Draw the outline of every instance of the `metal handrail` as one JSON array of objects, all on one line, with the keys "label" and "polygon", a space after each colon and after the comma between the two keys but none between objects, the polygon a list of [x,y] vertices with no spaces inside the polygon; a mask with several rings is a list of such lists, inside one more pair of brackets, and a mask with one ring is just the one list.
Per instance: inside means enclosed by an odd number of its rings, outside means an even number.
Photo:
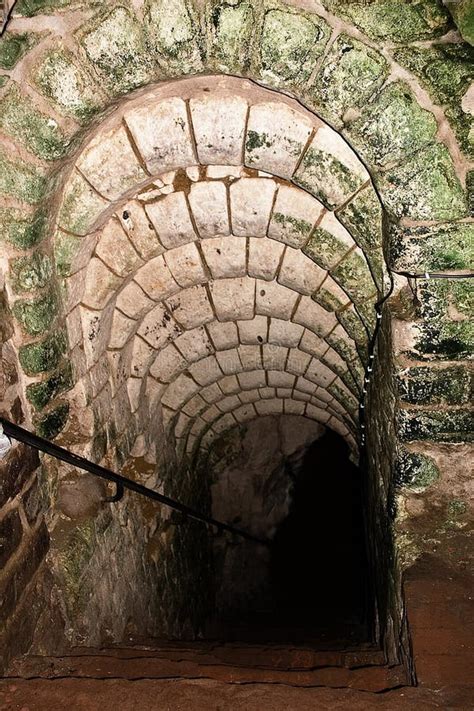
[{"label": "metal handrail", "polygon": [[119,501],[122,497],[125,489],[127,489],[179,512],[186,517],[214,527],[221,531],[226,531],[250,541],[263,545],[269,545],[270,541],[266,539],[260,538],[230,524],[225,523],[203,514],[189,506],[138,483],[100,465],[96,464],[57,445],[1,417],[0,422],[5,434],[10,437],[68,464],[88,472],[95,476],[116,484],[117,490],[115,495],[107,498],[108,502]]}]

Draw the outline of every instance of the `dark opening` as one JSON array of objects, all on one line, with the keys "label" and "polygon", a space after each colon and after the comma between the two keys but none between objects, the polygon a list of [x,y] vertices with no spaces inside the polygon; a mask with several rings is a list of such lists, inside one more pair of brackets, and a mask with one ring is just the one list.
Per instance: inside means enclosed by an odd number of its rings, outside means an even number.
[{"label": "dark opening", "polygon": [[309,447],[301,464],[295,468],[288,462],[287,471],[293,482],[289,515],[278,528],[271,545],[269,568],[269,604],[267,609],[255,609],[240,618],[240,624],[234,625],[230,637],[256,641],[299,642],[336,646],[368,640],[368,610],[372,609],[369,600],[369,568],[364,527],[363,504],[363,483],[360,469],[349,460],[349,448],[340,436],[329,430]]},{"label": "dark opening", "polygon": [[271,566],[271,585],[275,610],[282,621],[302,636],[366,636],[369,572],[364,529],[361,471],[350,461],[348,448],[343,439],[330,430],[308,449],[301,468],[294,480],[290,514],[278,529],[272,545]]}]

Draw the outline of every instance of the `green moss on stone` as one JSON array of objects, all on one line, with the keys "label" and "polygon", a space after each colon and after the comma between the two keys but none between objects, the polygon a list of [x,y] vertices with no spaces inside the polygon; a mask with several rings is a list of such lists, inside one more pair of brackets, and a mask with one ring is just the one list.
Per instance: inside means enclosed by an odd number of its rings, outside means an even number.
[{"label": "green moss on stone", "polygon": [[402,399],[408,403],[420,405],[441,403],[439,404],[457,405],[466,404],[471,400],[473,389],[473,376],[465,367],[455,366],[444,368],[435,368],[422,366],[405,369],[398,377],[399,391]]},{"label": "green moss on stone", "polygon": [[337,213],[337,217],[350,233],[361,249],[365,251],[374,249],[381,246],[383,241],[383,221],[382,206],[378,197],[372,185],[368,185],[363,190],[359,191],[355,197]]},{"label": "green moss on stone", "polygon": [[72,54],[64,49],[56,49],[47,53],[34,71],[34,80],[44,95],[51,99],[61,110],[65,114],[73,117],[81,123],[87,123],[97,111],[99,107],[98,95],[93,86],[90,79],[76,63]]},{"label": "green moss on stone", "polygon": [[391,264],[396,271],[409,271],[413,273],[423,273],[427,271],[468,270],[474,270],[474,223],[447,223],[437,225],[432,227],[428,226],[409,228],[403,228],[396,226],[391,226],[391,237],[390,244]]},{"label": "green moss on stone", "polygon": [[19,352],[19,358],[21,366],[27,375],[34,375],[51,370],[57,367],[58,363],[66,348],[66,340],[63,332],[55,332],[42,342],[28,344],[20,347]]},{"label": "green moss on stone", "polygon": [[9,242],[20,249],[27,249],[35,245],[44,237],[45,233],[46,220],[42,211],[26,218],[23,213],[17,210],[0,209],[0,238]]},{"label": "green moss on stone", "polygon": [[404,0],[361,0],[357,2],[342,0],[323,0],[323,5],[336,14],[352,22],[368,36],[377,41],[410,42],[437,37],[450,29],[450,17],[440,0],[416,0],[412,2]]},{"label": "green moss on stone", "polygon": [[68,142],[60,130],[55,120],[41,113],[33,107],[30,99],[23,96],[15,85],[0,102],[0,125],[6,133],[23,144],[27,148],[40,157],[46,160],[55,160],[63,155],[67,146]]},{"label": "green moss on stone", "polygon": [[4,153],[0,151],[0,194],[12,196],[27,203],[32,204],[39,202],[44,195],[46,184],[45,178],[36,167],[19,160],[11,160]]},{"label": "green moss on stone", "polygon": [[148,0],[145,25],[148,33],[148,42],[153,51],[157,53],[160,60],[165,60],[162,64],[166,67],[184,74],[202,69],[201,52],[202,39],[199,32],[199,22],[190,5],[184,0]]},{"label": "green moss on stone", "polygon": [[416,75],[427,90],[436,103],[442,105],[462,147],[469,155],[474,156],[474,148],[471,134],[472,116],[464,112],[462,108],[462,100],[474,78],[474,50],[465,44],[453,44],[449,43],[435,45],[428,47],[406,47],[399,50],[395,53],[395,57],[398,62]]},{"label": "green moss on stone", "polygon": [[366,158],[377,165],[385,166],[395,162],[399,162],[427,145],[434,140],[438,128],[434,115],[421,108],[407,85],[401,82],[391,84],[379,94],[376,100],[363,111],[361,117],[349,126],[348,133],[353,143],[360,148]]},{"label": "green moss on stone", "polygon": [[469,442],[474,441],[474,419],[472,411],[459,409],[455,409],[443,411],[437,410],[405,410],[401,409],[399,415],[399,431],[402,441],[427,440],[442,442]]},{"label": "green moss on stone", "polygon": [[398,217],[406,217],[416,220],[453,220],[467,215],[467,200],[455,171],[454,166],[448,151],[444,145],[436,144],[422,151],[403,165],[388,172],[379,182],[384,205]]},{"label": "green moss on stone", "polygon": [[71,267],[77,254],[80,249],[84,239],[64,232],[58,231],[55,238],[54,245],[54,255],[56,270],[59,276],[66,277],[70,275],[71,271]]},{"label": "green moss on stone", "polygon": [[66,543],[58,553],[61,574],[64,579],[64,590],[66,594],[66,600],[70,613],[74,612],[80,603],[82,596],[87,595],[87,591],[90,589],[91,581],[83,578],[85,569],[95,550],[95,525],[94,520],[88,520],[74,528]]},{"label": "green moss on stone", "polygon": [[294,182],[307,190],[330,209],[335,208],[360,187],[364,183],[364,178],[354,172],[331,154],[311,146],[306,152],[294,176]]},{"label": "green moss on stone", "polygon": [[425,490],[438,480],[440,475],[439,470],[433,459],[423,454],[410,452],[403,449],[397,460],[395,470],[395,482],[398,487],[405,487],[420,492]]},{"label": "green moss on stone", "polygon": [[355,108],[364,106],[372,95],[382,84],[388,73],[388,65],[383,56],[360,42],[346,35],[341,35],[331,49],[321,69],[308,93],[310,98],[325,116],[338,126],[342,126],[342,119],[346,111],[350,108]]},{"label": "green moss on stone", "polygon": [[351,343],[337,335],[339,334],[330,333],[324,338],[329,344],[342,358],[348,362],[357,362],[359,356],[355,344],[351,345]]},{"label": "green moss on stone", "polygon": [[341,242],[331,233],[321,228],[317,228],[312,235],[306,246],[303,248],[303,252],[321,267],[325,269],[330,269],[335,264],[340,261],[350,248],[346,242]]},{"label": "green moss on stone", "polygon": [[73,4],[80,4],[76,1],[72,0],[19,0],[15,5],[15,13],[28,17],[34,16],[40,14],[47,14],[70,6]]},{"label": "green moss on stone", "polygon": [[57,314],[58,308],[57,299],[52,291],[34,300],[19,300],[14,303],[12,311],[15,317],[22,325],[25,330],[28,334],[33,336],[44,334],[53,322]]},{"label": "green moss on stone", "polygon": [[463,38],[472,45],[474,45],[474,6],[471,0],[446,0],[446,5],[451,13],[458,28]]},{"label": "green moss on stone", "polygon": [[59,371],[49,378],[41,382],[31,384],[27,386],[26,391],[27,398],[32,405],[38,410],[42,410],[50,401],[60,393],[73,386],[71,364],[66,364]]},{"label": "green moss on stone", "polygon": [[211,40],[211,53],[216,56],[217,65],[220,70],[240,72],[247,70],[250,63],[250,56],[251,40],[255,24],[255,13],[251,3],[246,0],[239,2],[232,0],[219,0],[211,3],[208,12],[208,23]]},{"label": "green moss on stone", "polygon": [[108,206],[108,202],[100,197],[79,174],[75,173],[69,181],[64,197],[59,216],[59,222],[60,226],[71,232],[81,235],[87,234],[104,209]]},{"label": "green moss on stone", "polygon": [[325,310],[330,312],[334,312],[343,307],[344,305],[332,292],[324,288],[324,286],[312,295],[312,299],[317,303],[321,305]]},{"label": "green moss on stone", "polygon": [[6,75],[0,75],[0,89],[4,87],[7,83],[9,81],[10,77]]},{"label": "green moss on stone", "polygon": [[36,422],[36,430],[39,436],[49,440],[54,439],[59,434],[66,424],[69,412],[69,404],[62,404],[47,414]]},{"label": "green moss on stone", "polygon": [[364,303],[376,294],[377,288],[366,262],[362,255],[354,251],[345,256],[338,265],[331,270],[331,274],[339,284],[349,295],[352,300],[356,303]]},{"label": "green moss on stone", "polygon": [[34,43],[35,39],[34,35],[27,33],[22,33],[16,34],[8,32],[0,39],[0,67],[4,69],[11,70],[30,48]]},{"label": "green moss on stone", "polygon": [[110,90],[115,94],[122,94],[149,81],[153,74],[154,61],[147,53],[145,38],[140,24],[135,16],[125,7],[117,6],[109,13],[98,18],[91,23],[92,29],[84,34],[81,41],[90,60],[99,73],[104,79]]},{"label": "green moss on stone", "polygon": [[357,411],[358,403],[352,394],[347,392],[340,387],[336,383],[332,383],[332,384],[328,386],[327,391],[346,408],[349,412],[353,412]]},{"label": "green moss on stone", "polygon": [[309,77],[317,59],[323,52],[329,38],[330,32],[329,27],[324,20],[316,15],[301,12],[283,5],[274,5],[265,11],[260,49],[260,69],[263,78],[275,85],[282,86],[289,82],[298,85],[304,83]]},{"label": "green moss on stone", "polygon": [[50,257],[40,252],[34,252],[33,254],[23,257],[12,259],[10,263],[10,267],[12,278],[12,284],[16,292],[21,292],[30,291],[43,288],[49,283],[52,273],[52,265]]},{"label": "green moss on stone", "polygon": [[469,279],[464,280],[430,280],[421,282],[418,290],[420,305],[420,310],[423,320],[418,327],[419,335],[415,343],[417,357],[428,358],[433,356],[446,359],[455,359],[471,357],[474,347],[474,323],[472,316],[474,305],[474,287]]},{"label": "green moss on stone", "polygon": [[359,345],[366,345],[368,342],[368,335],[363,323],[355,311],[350,308],[346,308],[336,313],[337,319],[349,336]]}]

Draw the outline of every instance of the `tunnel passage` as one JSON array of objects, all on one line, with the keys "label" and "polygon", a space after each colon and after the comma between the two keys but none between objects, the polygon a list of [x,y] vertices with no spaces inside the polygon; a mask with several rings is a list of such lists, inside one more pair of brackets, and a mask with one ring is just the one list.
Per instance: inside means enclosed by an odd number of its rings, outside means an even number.
[{"label": "tunnel passage", "polygon": [[273,642],[308,642],[333,645],[349,640],[353,642],[368,639],[367,614],[369,606],[369,568],[363,518],[363,484],[360,470],[350,459],[350,450],[340,435],[321,425],[296,415],[277,415],[258,418],[228,431],[215,441],[204,465],[210,469],[212,513],[220,519],[230,521],[255,535],[269,540],[269,547],[263,547],[236,537],[216,536],[213,547],[214,559],[215,611],[207,634],[234,639]]},{"label": "tunnel passage", "polygon": [[[162,84],[122,102],[85,142],[63,175],[53,242],[74,385],[62,398],[68,418],[60,437],[63,442],[73,441],[76,452],[125,470],[129,476],[206,513],[212,506],[210,471],[198,465],[222,435],[251,421],[274,417],[297,417],[320,431],[326,427],[343,437],[355,462],[359,455],[359,408],[370,344],[377,323],[374,306],[385,292],[388,283],[383,251],[383,209],[367,169],[343,137],[295,100],[246,80],[215,75]],[[67,542],[56,558],[67,591],[86,586],[85,603],[78,613],[76,596],[71,595],[70,638],[98,642],[105,633],[119,639],[130,631],[177,637],[200,636],[214,613],[212,547],[205,529],[176,520],[165,511],[156,513],[128,496],[116,507],[117,516],[102,512],[97,524],[80,524],[80,546]],[[77,484],[75,472],[52,473],[59,480],[58,508]],[[104,589],[115,589],[112,598],[93,588],[83,570],[100,570]],[[128,568],[127,580],[117,582],[108,562],[112,554]],[[59,357],[66,347],[61,333],[52,333],[48,344]],[[386,493],[377,480],[370,491],[369,509]],[[377,568],[378,551],[371,551],[371,566]],[[69,580],[71,570],[80,579]]]}]

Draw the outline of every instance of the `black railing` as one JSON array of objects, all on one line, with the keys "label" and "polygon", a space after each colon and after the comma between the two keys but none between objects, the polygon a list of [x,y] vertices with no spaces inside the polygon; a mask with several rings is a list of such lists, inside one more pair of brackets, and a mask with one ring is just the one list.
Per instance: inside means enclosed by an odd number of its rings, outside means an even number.
[{"label": "black railing", "polygon": [[220,531],[226,531],[250,541],[263,545],[269,545],[269,540],[260,538],[229,524],[219,521],[196,510],[184,504],[112,471],[100,465],[96,464],[57,445],[5,419],[0,417],[0,424],[3,428],[4,433],[9,437],[25,444],[68,464],[88,472],[93,475],[115,484],[117,488],[115,495],[107,498],[107,502],[118,501],[123,497],[125,488],[129,490],[179,512],[186,518],[192,519],[213,527]]}]

